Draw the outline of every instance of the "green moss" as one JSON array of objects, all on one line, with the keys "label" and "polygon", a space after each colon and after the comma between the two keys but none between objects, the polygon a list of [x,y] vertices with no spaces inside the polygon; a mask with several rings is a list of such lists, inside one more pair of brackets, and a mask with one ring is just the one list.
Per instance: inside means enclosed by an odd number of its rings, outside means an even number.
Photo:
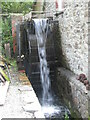
[{"label": "green moss", "polygon": [[90,116],[89,115],[88,120],[90,120]]},{"label": "green moss", "polygon": [[72,103],[69,101],[67,101],[69,100],[64,98],[64,101],[66,105],[69,109],[71,113],[71,117],[74,118],[76,119],[74,120],[80,120],[81,119],[82,120],[82,118],[80,118],[80,115],[76,108],[72,107]]}]

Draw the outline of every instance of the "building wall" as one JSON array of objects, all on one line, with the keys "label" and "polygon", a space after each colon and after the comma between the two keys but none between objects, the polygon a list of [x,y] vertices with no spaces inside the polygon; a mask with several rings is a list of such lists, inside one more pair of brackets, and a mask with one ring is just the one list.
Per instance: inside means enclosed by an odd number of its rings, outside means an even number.
[{"label": "building wall", "polygon": [[[77,81],[76,77],[77,76],[73,74],[73,72],[76,74],[84,73],[88,78],[88,49],[90,45],[89,41],[88,43],[89,36],[88,36],[90,31],[88,26],[90,23],[88,16],[90,16],[88,13],[89,13],[88,8],[88,0],[76,0],[78,1],[72,0],[64,0],[64,13],[56,17],[53,18],[59,22],[58,26],[54,27],[55,31],[55,42],[57,47],[56,48],[56,53],[58,56],[61,66],[67,68],[72,71],[71,73],[67,70],[62,68],[58,68],[57,71],[57,80],[56,85],[57,83],[58,94],[62,96],[59,97],[63,96],[64,101],[69,107],[73,108],[73,110],[77,109],[80,114],[82,118],[87,118],[89,114],[90,108],[90,104],[89,106],[90,100],[89,91],[87,91],[85,86],[79,81]],[[46,11],[51,11],[56,9],[54,3],[47,3],[46,6]],[[90,64],[90,59],[89,62]],[[69,104],[70,102],[70,106]]]},{"label": "building wall", "polygon": [[[63,14],[58,16],[57,18],[53,17],[59,21],[59,25],[60,35],[61,37],[59,41],[60,42],[60,46],[59,46],[62,50],[62,59],[61,64],[65,67],[69,69],[75,73],[78,74],[83,73],[87,75],[88,75],[88,1],[84,0],[78,0],[77,2],[73,0],[74,1],[66,0],[64,2],[64,10]],[[51,2],[53,3],[46,3],[46,11],[52,11],[56,10],[55,5],[55,3]]]}]

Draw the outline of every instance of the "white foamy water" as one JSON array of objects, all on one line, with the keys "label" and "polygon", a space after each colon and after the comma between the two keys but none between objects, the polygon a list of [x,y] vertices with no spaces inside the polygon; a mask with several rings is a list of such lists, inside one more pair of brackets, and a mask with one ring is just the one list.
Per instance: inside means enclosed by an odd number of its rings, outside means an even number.
[{"label": "white foamy water", "polygon": [[55,114],[59,114],[60,112],[60,108],[57,106],[55,106],[51,105],[53,106],[47,105],[42,107],[42,111],[45,115],[49,117],[54,115]]},{"label": "white foamy water", "polygon": [[42,94],[43,98],[42,104],[44,105],[45,103],[46,98],[48,100],[52,99],[52,97],[49,91],[50,91],[51,83],[50,84],[49,72],[49,68],[47,67],[46,52],[46,47],[45,49],[47,36],[48,28],[47,19],[34,19],[35,25],[36,35],[37,39],[38,51],[40,62],[40,72],[41,80],[43,91],[43,96]]}]

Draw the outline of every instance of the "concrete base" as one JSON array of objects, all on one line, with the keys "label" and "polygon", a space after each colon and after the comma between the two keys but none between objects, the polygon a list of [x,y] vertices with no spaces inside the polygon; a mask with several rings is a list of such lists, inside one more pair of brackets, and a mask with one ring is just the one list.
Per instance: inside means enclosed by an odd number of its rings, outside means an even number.
[{"label": "concrete base", "polygon": [[[57,83],[56,83],[58,87],[58,91],[59,91],[58,93],[60,97],[62,97],[64,101],[68,106],[71,110],[72,113],[74,113],[74,117],[84,118],[88,118],[89,114],[89,110],[90,106],[89,108],[90,96],[90,91],[87,91],[85,85],[76,79],[76,75],[70,71],[65,69],[66,68],[58,68],[57,71]],[[75,113],[79,113],[78,114],[76,117]]]}]

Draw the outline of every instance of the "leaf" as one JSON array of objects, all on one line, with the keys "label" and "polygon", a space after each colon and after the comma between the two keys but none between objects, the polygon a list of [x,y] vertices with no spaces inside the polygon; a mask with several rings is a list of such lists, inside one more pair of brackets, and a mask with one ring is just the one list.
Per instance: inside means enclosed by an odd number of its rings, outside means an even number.
[{"label": "leaf", "polygon": [[65,115],[65,120],[69,120],[69,117],[67,113]]}]

